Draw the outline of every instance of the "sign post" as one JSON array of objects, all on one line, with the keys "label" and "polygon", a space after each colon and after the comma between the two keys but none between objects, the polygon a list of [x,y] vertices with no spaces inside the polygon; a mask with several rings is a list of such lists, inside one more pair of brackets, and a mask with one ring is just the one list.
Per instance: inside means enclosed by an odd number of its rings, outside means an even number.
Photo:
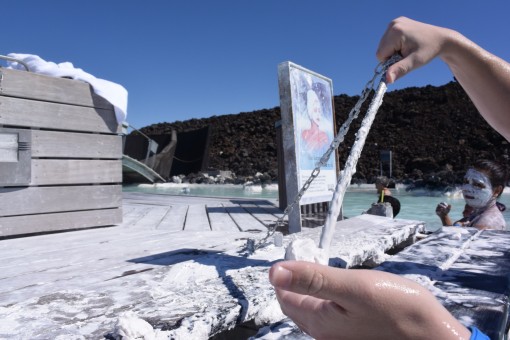
[{"label": "sign post", "polygon": [[[319,161],[331,144],[335,136],[332,81],[325,77],[291,62],[282,62],[278,67],[280,102],[282,122],[283,157],[287,198],[287,203],[292,203],[304,184],[308,179]],[[299,205],[330,201],[337,183],[336,162],[335,157],[331,157],[299,201]],[[301,231],[301,215],[299,206],[293,208],[289,215],[289,232],[292,233]]]},{"label": "sign post", "polygon": [[389,169],[389,177],[392,178],[392,151],[390,150],[384,150],[380,151],[380,175],[383,176],[384,174],[384,164],[386,164]]}]

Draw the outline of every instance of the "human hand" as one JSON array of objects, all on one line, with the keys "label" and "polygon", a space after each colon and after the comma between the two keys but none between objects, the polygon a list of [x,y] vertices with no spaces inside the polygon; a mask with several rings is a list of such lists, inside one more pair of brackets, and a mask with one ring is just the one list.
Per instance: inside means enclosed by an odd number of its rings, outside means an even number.
[{"label": "human hand", "polygon": [[442,202],[438,204],[436,208],[436,214],[440,217],[444,217],[449,214],[450,211],[452,206],[449,204],[445,202]]},{"label": "human hand", "polygon": [[403,59],[389,67],[386,74],[386,80],[389,85],[406,74],[415,69],[426,64],[439,55],[448,35],[453,31],[448,29],[427,24],[412,20],[405,17],[399,17],[391,22],[380,41],[376,54],[377,58],[382,61],[386,60],[396,53],[400,53]]},{"label": "human hand", "polygon": [[396,275],[375,270],[349,270],[330,267],[306,262],[290,261],[278,263],[272,266],[268,277],[275,288],[277,297],[283,312],[293,320],[304,332],[317,339],[427,339],[431,338],[444,339],[469,339],[470,331],[459,323],[435,298],[428,290],[416,283]]}]

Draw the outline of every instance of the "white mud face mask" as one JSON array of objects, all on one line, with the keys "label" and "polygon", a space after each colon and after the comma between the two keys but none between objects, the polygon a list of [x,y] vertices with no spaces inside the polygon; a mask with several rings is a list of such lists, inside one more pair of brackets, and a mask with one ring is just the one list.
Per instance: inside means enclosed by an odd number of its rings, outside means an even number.
[{"label": "white mud face mask", "polygon": [[464,178],[464,184],[462,187],[462,192],[465,200],[467,204],[476,209],[485,207],[490,201],[493,196],[492,186],[488,177],[484,174],[480,172],[473,169],[469,169],[466,174]]}]

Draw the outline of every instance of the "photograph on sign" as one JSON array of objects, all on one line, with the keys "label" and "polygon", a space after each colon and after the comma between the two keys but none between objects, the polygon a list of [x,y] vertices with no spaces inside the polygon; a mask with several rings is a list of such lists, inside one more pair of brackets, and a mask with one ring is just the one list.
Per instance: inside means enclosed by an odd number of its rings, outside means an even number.
[{"label": "photograph on sign", "polygon": [[[335,134],[332,99],[333,93],[331,80],[299,66],[294,64],[289,64],[289,76],[294,132],[294,138],[296,150],[296,168],[300,187],[304,184],[323,155],[330,146]],[[336,166],[334,152],[326,165],[322,167],[319,176],[314,180],[301,200],[301,204],[305,204],[328,201],[331,199],[336,183]]]}]

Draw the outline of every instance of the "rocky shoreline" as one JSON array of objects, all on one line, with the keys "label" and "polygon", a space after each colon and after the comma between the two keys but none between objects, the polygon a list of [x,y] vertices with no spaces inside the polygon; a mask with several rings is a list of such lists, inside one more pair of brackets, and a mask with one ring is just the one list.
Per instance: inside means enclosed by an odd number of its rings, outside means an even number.
[{"label": "rocky shoreline", "polygon": [[[395,182],[408,184],[410,188],[423,188],[439,190],[460,184],[467,167],[478,158],[496,159],[508,166],[510,146],[507,141],[488,125],[457,82],[453,81],[442,86],[412,87],[387,93],[369,134],[353,178],[354,183],[373,183],[374,178],[380,174],[380,151],[391,150],[393,155],[392,164],[392,177]],[[184,121],[158,123],[142,128],[142,132],[149,135],[168,134],[173,129],[179,132],[195,130],[209,126],[212,130],[209,151],[209,160],[206,174],[188,174],[180,178],[191,183],[228,183],[240,184],[249,181],[257,181],[263,184],[278,181],[275,123],[280,120],[280,107]],[[334,103],[337,128],[341,125],[358,99],[357,96],[338,95],[334,97]],[[339,150],[339,160],[341,165],[345,163],[361,119],[357,119],[352,126]],[[230,171],[230,177],[217,179],[208,174],[220,171]]]}]

